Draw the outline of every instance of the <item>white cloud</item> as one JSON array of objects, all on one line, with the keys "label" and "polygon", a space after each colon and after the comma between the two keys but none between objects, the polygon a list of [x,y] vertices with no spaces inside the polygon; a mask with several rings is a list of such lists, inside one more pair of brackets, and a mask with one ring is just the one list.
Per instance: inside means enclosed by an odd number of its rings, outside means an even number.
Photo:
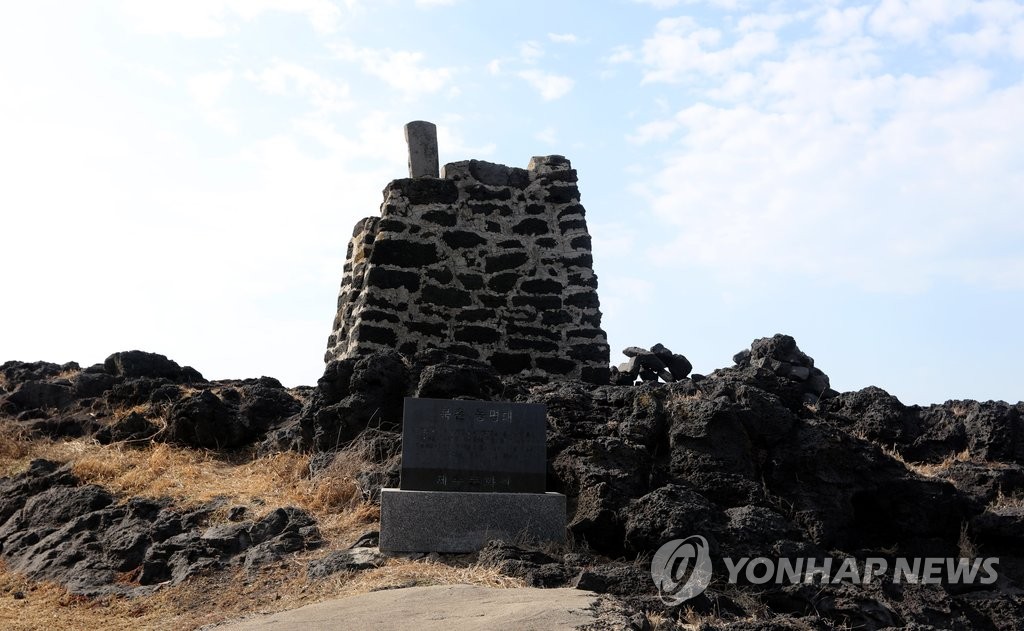
[{"label": "white cloud", "polygon": [[577,35],[570,33],[548,33],[549,40],[555,43],[575,44],[579,41]]},{"label": "white cloud", "polygon": [[983,57],[997,52],[1006,48],[1007,44],[1005,31],[997,26],[990,26],[970,33],[954,33],[946,36],[946,42],[953,52],[962,56],[970,56]]},{"label": "white cloud", "polygon": [[[1020,150],[1024,129],[1024,84],[1017,75],[997,82],[995,70],[949,60],[928,72],[892,74],[883,63],[890,50],[863,34],[864,10],[829,10],[803,18],[813,23],[815,31],[756,64],[753,56],[719,45],[726,35],[684,18],[660,23],[656,35],[673,41],[657,45],[683,58],[644,59],[658,80],[679,80],[686,71],[701,72],[707,80],[693,88],[698,101],[669,116],[638,123],[630,142],[674,141],[655,176],[638,178],[634,191],[647,198],[657,216],[680,231],[655,256],[660,263],[684,260],[720,275],[761,283],[772,275],[826,279],[881,291],[918,291],[943,282],[967,282],[986,287],[1024,289],[1024,255],[1017,244],[1024,242],[1024,226],[1017,217],[1024,194],[1024,155]],[[957,2],[943,2],[944,9],[919,15],[928,25],[902,25],[893,17],[885,34],[906,41],[925,36],[961,8]],[[722,59],[707,57],[728,50]]]},{"label": "white cloud", "polygon": [[1010,50],[1013,56],[1018,59],[1024,59],[1024,22],[1019,22],[1014,25],[1010,31]]},{"label": "white cloud", "polygon": [[203,73],[190,77],[186,83],[188,92],[203,117],[208,123],[226,133],[233,133],[237,131],[237,124],[235,116],[230,109],[223,104],[228,89],[234,78],[234,73],[230,70],[222,70]]},{"label": "white cloud", "polygon": [[724,9],[735,9],[742,5],[741,0],[632,0],[636,3],[649,5],[657,9],[665,9],[674,7],[682,3],[688,5],[708,4],[713,7]]},{"label": "white cloud", "polygon": [[495,59],[490,61],[487,65],[488,72],[492,75],[497,75],[501,74],[501,68],[502,60],[498,59]]},{"label": "white cloud", "polygon": [[640,4],[646,4],[658,9],[664,9],[673,7],[679,4],[680,0],[633,0],[633,2]]},{"label": "white cloud", "polygon": [[924,42],[928,37],[933,27],[950,23],[967,12],[971,4],[970,0],[883,0],[870,15],[869,24],[873,33],[894,38],[903,41]]},{"label": "white cloud", "polygon": [[607,62],[613,64],[629,62],[635,60],[635,55],[631,48],[625,45],[619,45],[612,49],[611,54],[606,59]]},{"label": "white cloud", "polygon": [[692,73],[711,75],[720,75],[745,66],[773,51],[779,46],[775,33],[768,31],[755,31],[743,34],[731,45],[720,46],[724,35],[719,29],[700,26],[692,17],[684,16],[676,18],[667,18],[659,20],[654,35],[643,42],[643,62],[648,68],[644,75],[644,82],[675,82],[683,80]]},{"label": "white cloud", "polygon": [[[175,34],[191,38],[208,38],[221,37],[227,34],[233,19],[251,21],[268,12],[296,13],[303,15],[316,30],[327,33],[333,32],[339,28],[343,15],[339,7],[329,0],[177,0],[173,2],[138,2],[134,0],[124,0],[119,4],[120,11],[132,27],[139,32],[150,34]],[[343,3],[350,12],[359,8],[356,0],[347,0]]]},{"label": "white cloud", "polygon": [[862,35],[867,16],[871,9],[871,6],[859,6],[840,9],[831,7],[818,17],[815,25],[820,37],[828,41],[842,41]]},{"label": "white cloud", "polygon": [[678,129],[679,125],[674,119],[652,121],[639,126],[635,133],[627,136],[628,141],[632,143],[642,145],[652,141],[662,141],[666,140]]},{"label": "white cloud", "polygon": [[945,35],[944,41],[953,53],[961,56],[986,57],[994,55],[1007,54],[1018,59],[1024,58],[1024,4],[995,0],[988,2],[977,2],[970,5],[969,12],[976,23],[975,30],[951,32]]},{"label": "white cloud", "polygon": [[537,70],[525,70],[518,73],[519,77],[527,81],[531,86],[535,88],[544,100],[555,100],[564,96],[570,92],[574,85],[573,79],[563,76],[544,72]]},{"label": "white cloud", "polygon": [[[606,320],[614,320],[623,319],[627,321],[635,320],[637,310],[651,308],[656,292],[656,285],[651,280],[639,277],[613,273],[602,275],[599,281],[601,293],[601,310]],[[613,353],[613,362],[619,356]]]},{"label": "white cloud", "polygon": [[403,92],[408,96],[438,92],[452,80],[455,74],[455,69],[450,67],[440,67],[432,68],[423,66],[424,53],[416,51],[377,49],[356,46],[349,42],[343,42],[332,47],[338,58],[347,61],[358,62],[363,71],[380,79],[395,89]]},{"label": "white cloud", "polygon": [[785,13],[753,13],[742,16],[739,20],[735,30],[742,33],[754,31],[777,31],[799,19],[799,14]]},{"label": "white cloud", "polygon": [[244,75],[266,93],[278,95],[296,93],[308,99],[314,109],[324,112],[342,112],[351,109],[352,105],[349,96],[349,89],[346,84],[332,81],[312,70],[297,64],[276,59],[259,73],[250,71]]},{"label": "white cloud", "polygon": [[557,132],[555,128],[551,126],[549,126],[534,134],[534,138],[546,144],[551,145],[555,144],[557,140]]},{"label": "white cloud", "polygon": [[520,44],[519,55],[521,60],[526,63],[535,63],[544,56],[544,49],[537,41],[528,41]]}]

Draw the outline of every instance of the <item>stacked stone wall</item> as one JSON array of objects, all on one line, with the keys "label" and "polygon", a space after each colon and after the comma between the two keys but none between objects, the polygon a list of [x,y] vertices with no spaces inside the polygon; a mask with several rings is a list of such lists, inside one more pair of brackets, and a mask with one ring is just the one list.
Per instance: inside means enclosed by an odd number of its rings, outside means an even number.
[{"label": "stacked stone wall", "polygon": [[394,348],[407,355],[433,347],[489,363],[500,373],[609,383],[609,349],[603,328],[584,207],[580,203],[576,172],[563,156],[534,157],[526,170],[474,160],[447,164],[440,177],[423,177],[393,180],[385,189],[380,217],[365,218],[356,225],[347,255],[334,324],[325,360],[358,356],[384,348]]}]

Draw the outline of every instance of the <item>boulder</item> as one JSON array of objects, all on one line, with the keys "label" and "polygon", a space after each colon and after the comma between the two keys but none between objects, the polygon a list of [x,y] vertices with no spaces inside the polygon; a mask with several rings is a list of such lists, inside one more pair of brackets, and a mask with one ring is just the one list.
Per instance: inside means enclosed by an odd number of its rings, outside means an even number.
[{"label": "boulder", "polygon": [[104,367],[109,374],[127,379],[142,377],[151,378],[160,378],[182,383],[203,382],[202,375],[194,369],[187,366],[183,368],[165,356],[136,350],[115,353],[107,357],[104,362]]},{"label": "boulder", "polygon": [[644,495],[649,489],[649,475],[652,464],[650,455],[646,448],[611,436],[598,439],[578,441],[560,453],[553,462],[558,486],[568,497],[569,527],[575,536],[586,540],[598,549],[612,552],[622,548],[626,516],[623,511],[632,499]]},{"label": "boulder", "polygon": [[141,441],[151,438],[159,431],[159,427],[149,421],[142,415],[136,412],[132,412],[125,416],[112,422],[95,433],[96,440],[102,444],[108,444],[113,442],[132,441]]},{"label": "boulder", "polygon": [[429,349],[418,353],[413,358],[413,367],[409,376],[416,382],[414,395],[421,398],[493,400],[504,390],[499,376],[493,367],[488,364],[448,353],[439,349]]},{"label": "boulder", "polygon": [[376,548],[357,548],[353,549],[332,552],[323,558],[315,560],[310,562],[307,570],[307,574],[310,580],[322,579],[336,573],[345,571],[350,572],[381,567],[388,558]]},{"label": "boulder", "polygon": [[662,545],[670,540],[685,538],[694,534],[700,534],[708,538],[713,549],[717,548],[714,533],[721,531],[726,519],[722,511],[701,494],[683,486],[669,483],[631,502],[625,513],[624,540],[626,549],[633,553],[651,555]]},{"label": "boulder", "polygon": [[31,380],[23,382],[16,387],[12,393],[6,396],[6,401],[14,406],[16,410],[47,409],[61,410],[70,406],[75,400],[74,388],[68,383],[53,383],[42,381]]},{"label": "boulder", "polygon": [[241,446],[253,437],[233,406],[227,404],[210,390],[203,390],[197,393],[188,395],[173,405],[168,414],[168,421],[165,439],[171,442],[202,448],[229,448]]}]

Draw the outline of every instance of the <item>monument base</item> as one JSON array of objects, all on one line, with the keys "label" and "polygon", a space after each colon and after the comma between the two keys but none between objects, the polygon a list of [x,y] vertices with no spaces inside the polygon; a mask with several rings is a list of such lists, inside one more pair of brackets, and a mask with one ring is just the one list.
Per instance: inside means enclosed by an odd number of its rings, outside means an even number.
[{"label": "monument base", "polygon": [[387,552],[424,552],[463,553],[477,551],[492,539],[564,543],[566,532],[566,497],[557,493],[500,493],[402,490],[395,488],[383,488],[381,494],[381,511],[380,550]]}]

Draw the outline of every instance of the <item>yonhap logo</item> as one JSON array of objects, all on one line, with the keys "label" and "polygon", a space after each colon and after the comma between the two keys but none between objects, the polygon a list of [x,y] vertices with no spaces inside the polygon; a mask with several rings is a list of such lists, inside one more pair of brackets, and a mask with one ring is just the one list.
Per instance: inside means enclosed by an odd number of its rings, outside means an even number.
[{"label": "yonhap logo", "polygon": [[651,561],[651,574],[662,601],[669,606],[677,605],[703,593],[711,582],[712,568],[707,539],[699,535],[693,535],[686,538],[669,541],[658,549]]},{"label": "yonhap logo", "polygon": [[[979,558],[894,558],[868,557],[863,559],[818,557],[772,559],[764,557],[744,557],[738,558],[722,557],[728,584],[762,585],[772,583],[777,585],[858,583],[866,585],[885,576],[894,584],[972,584],[991,585],[998,580],[999,557]],[[701,535],[692,535],[686,538],[669,541],[660,547],[651,559],[651,575],[662,601],[669,606],[678,605],[703,593],[711,583],[712,567],[708,541]]]}]

